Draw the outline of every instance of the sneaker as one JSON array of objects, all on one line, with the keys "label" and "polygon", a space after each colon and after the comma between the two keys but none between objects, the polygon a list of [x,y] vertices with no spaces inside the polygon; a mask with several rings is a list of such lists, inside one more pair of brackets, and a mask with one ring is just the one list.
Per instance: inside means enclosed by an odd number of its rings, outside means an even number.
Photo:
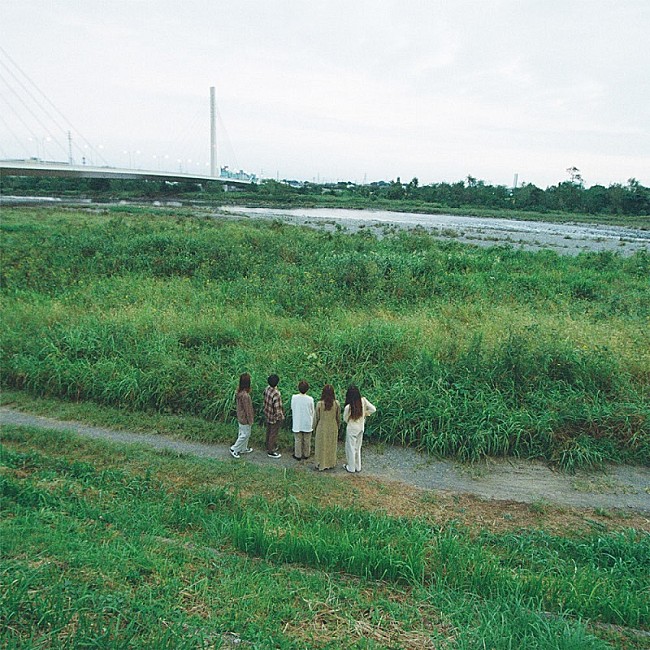
[{"label": "sneaker", "polygon": [[253,448],[249,447],[246,449],[239,453],[244,453],[248,454],[253,452],[254,451]]},{"label": "sneaker", "polygon": [[296,460],[301,462],[302,458],[297,456],[295,454],[291,456]]},{"label": "sneaker", "polygon": [[269,452],[268,451],[267,456],[271,458],[277,459],[281,458],[281,454],[279,452],[275,451],[271,452]]},{"label": "sneaker", "polygon": [[230,451],[231,456],[236,459],[239,459],[241,454],[235,451],[231,448]]},{"label": "sneaker", "polygon": [[348,465],[346,464],[343,466],[346,471],[350,473],[355,473],[355,470],[350,469]]}]

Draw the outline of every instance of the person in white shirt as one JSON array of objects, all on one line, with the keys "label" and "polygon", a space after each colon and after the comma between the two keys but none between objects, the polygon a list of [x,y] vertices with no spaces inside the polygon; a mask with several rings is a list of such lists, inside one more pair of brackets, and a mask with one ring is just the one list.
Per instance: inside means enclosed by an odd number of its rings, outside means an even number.
[{"label": "person in white shirt", "polygon": [[309,458],[311,454],[311,441],[313,428],[314,408],[314,399],[310,396],[306,394],[309,389],[309,384],[303,380],[298,384],[299,393],[292,396],[291,400],[292,422],[292,430],[294,434],[294,459],[301,460]]},{"label": "person in white shirt", "polygon": [[376,407],[365,398],[361,396],[359,389],[355,386],[350,386],[347,391],[343,416],[343,420],[347,423],[346,430],[345,450],[346,452],[346,463],[343,467],[350,473],[361,472],[361,449],[366,417],[376,412]]}]

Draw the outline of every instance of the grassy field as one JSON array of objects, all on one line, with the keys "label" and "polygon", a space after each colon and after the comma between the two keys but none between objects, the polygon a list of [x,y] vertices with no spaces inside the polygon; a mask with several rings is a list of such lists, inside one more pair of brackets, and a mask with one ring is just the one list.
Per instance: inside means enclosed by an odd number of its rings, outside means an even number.
[{"label": "grassy field", "polygon": [[263,648],[491,648],[562,649],[647,648],[650,619],[650,535],[644,519],[441,496],[363,479],[352,481],[314,473],[200,459],[80,439],[69,433],[5,426],[0,455],[0,648],[217,648],[224,647]]},{"label": "grassy field", "polygon": [[[340,398],[352,380],[379,407],[368,433],[377,441],[414,445],[436,454],[475,460],[488,454],[542,456],[569,470],[613,460],[650,463],[648,386],[650,378],[650,257],[584,253],[577,257],[442,244],[421,233],[391,233],[379,241],[367,234],[330,233],[273,223],[204,219],[189,211],[120,208],[92,211],[14,208],[2,213],[2,402],[54,416],[205,441],[233,441],[233,391],[240,372],[252,372],[257,414],[267,374],[278,371],[286,402],[300,379],[308,379],[317,396],[323,383],[332,381]],[[91,441],[53,431],[5,426],[0,447],[0,648],[328,648],[593,650],[650,648],[650,527],[647,518],[619,512],[560,510],[547,505],[482,502],[467,496],[436,494],[397,484],[197,458]]]},{"label": "grassy field", "polygon": [[181,214],[97,215],[16,210],[3,215],[3,307],[8,325],[3,337],[3,377],[6,384],[42,394],[115,405],[137,410],[158,410],[224,420],[232,416],[232,390],[236,376],[245,369],[253,373],[259,398],[267,373],[278,370],[287,392],[304,376],[315,387],[332,380],[340,393],[353,380],[382,406],[373,433],[383,439],[419,445],[435,453],[473,459],[485,454],[543,454],[569,466],[624,454],[642,460],[648,457],[648,320],[650,260],[644,254],[625,259],[605,254],[566,258],[546,253],[530,254],[503,248],[480,250],[436,243],[425,235],[399,234],[379,242],[368,236],[322,233],[276,224],[217,223]]},{"label": "grassy field", "polygon": [[2,377],[3,387],[66,400],[89,401],[137,413],[166,413],[218,423],[232,423],[235,380],[243,370],[253,374],[254,403],[259,414],[266,375],[278,371],[286,400],[303,377],[317,396],[323,383],[332,382],[341,398],[352,381],[379,407],[368,434],[379,440],[416,446],[434,454],[474,461],[486,455],[542,456],[568,469],[615,460],[650,463],[650,428],[648,390],[650,375],[650,256],[642,253],[626,258],[607,253],[564,257],[549,252],[529,253],[505,247],[482,249],[439,242],[422,233],[395,232],[379,240],[366,233],[331,233],[270,222],[221,222],[184,211],[125,209],[90,210],[2,209]]}]

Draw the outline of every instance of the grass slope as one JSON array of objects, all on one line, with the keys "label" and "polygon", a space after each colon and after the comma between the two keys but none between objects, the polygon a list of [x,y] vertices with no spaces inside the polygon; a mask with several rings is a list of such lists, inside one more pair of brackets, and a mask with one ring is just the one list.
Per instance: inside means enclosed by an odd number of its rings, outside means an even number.
[{"label": "grass slope", "polygon": [[[460,648],[601,649],[609,647],[642,648],[650,620],[650,536],[641,530],[594,524],[580,531],[556,533],[543,527],[489,528],[452,519],[436,521],[434,500],[421,495],[417,516],[391,515],[380,507],[369,507],[365,490],[372,482],[341,480],[316,474],[257,467],[244,463],[208,461],[86,440],[58,432],[6,426],[0,451],[0,645],[15,648],[103,647],[182,648],[255,647],[264,648]],[[503,512],[500,520],[507,525],[509,512]]]},{"label": "grass slope", "polygon": [[1,287],[4,328],[0,335],[3,386],[41,396],[86,401],[132,411],[192,416],[219,423],[232,422],[234,386],[241,371],[253,373],[254,403],[259,415],[265,376],[278,371],[286,400],[300,379],[307,379],[317,396],[323,383],[333,383],[340,398],[349,383],[355,382],[379,408],[369,433],[378,439],[421,447],[432,453],[474,460],[486,455],[542,456],[568,468],[597,465],[606,460],[650,461],[649,379],[650,375],[650,257],[643,252],[627,258],[607,253],[562,257],[550,252],[529,253],[506,247],[484,249],[438,242],[423,233],[393,233],[379,241],[366,233],[331,233],[273,223],[218,221],[196,217],[191,211],[123,209],[98,211],[12,209],[3,210]]}]

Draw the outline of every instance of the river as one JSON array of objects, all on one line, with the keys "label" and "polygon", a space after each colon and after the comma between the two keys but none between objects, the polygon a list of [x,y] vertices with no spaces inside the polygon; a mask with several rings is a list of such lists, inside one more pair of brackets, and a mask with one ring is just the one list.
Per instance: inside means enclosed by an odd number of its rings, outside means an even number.
[{"label": "river", "polygon": [[614,251],[626,255],[643,250],[650,251],[650,232],[637,229],[606,225],[566,223],[559,224],[537,221],[524,221],[509,219],[438,214],[434,215],[385,211],[314,208],[281,209],[275,208],[253,208],[238,206],[222,206],[218,213],[239,217],[278,219],[285,222],[332,228],[341,227],[351,231],[367,228],[381,236],[393,227],[406,229],[423,228],[437,238],[446,239],[483,246],[506,244],[528,250],[548,249],[567,254],[576,254],[583,251]]},{"label": "river", "polygon": [[[322,208],[256,208],[241,206],[222,206],[211,213],[216,217],[274,219],[289,223],[313,226],[329,229],[343,228],[352,232],[365,228],[381,237],[392,229],[407,229],[422,228],[441,240],[450,240],[482,246],[490,246],[506,244],[526,250],[539,250],[546,249],[565,254],[575,254],[585,251],[613,251],[627,256],[639,251],[650,251],[650,231],[609,225],[562,223],[440,214],[435,215],[377,210],[361,210]],[[87,199],[57,199],[49,197],[22,197],[0,196],[0,204],[15,205],[25,204],[54,206],[71,205],[88,208],[97,205],[129,205],[129,201],[95,204]],[[205,204],[177,201],[161,202],[155,201],[154,206],[206,208]],[[134,200],[133,205],[143,205]]]}]

